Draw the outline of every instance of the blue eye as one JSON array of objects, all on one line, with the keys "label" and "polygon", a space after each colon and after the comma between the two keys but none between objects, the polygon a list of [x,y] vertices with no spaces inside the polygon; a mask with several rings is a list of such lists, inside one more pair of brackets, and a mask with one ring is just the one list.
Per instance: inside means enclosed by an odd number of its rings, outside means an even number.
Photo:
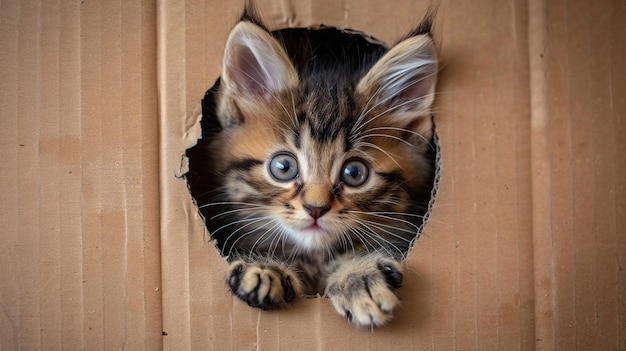
[{"label": "blue eye", "polygon": [[352,159],[347,161],[344,165],[340,176],[341,180],[348,186],[357,187],[363,185],[367,180],[369,176],[369,169],[367,165],[362,161],[357,159]]},{"label": "blue eye", "polygon": [[294,179],[298,176],[299,172],[298,165],[296,158],[290,154],[284,153],[279,153],[271,158],[269,162],[269,172],[273,178],[279,181],[289,181]]}]

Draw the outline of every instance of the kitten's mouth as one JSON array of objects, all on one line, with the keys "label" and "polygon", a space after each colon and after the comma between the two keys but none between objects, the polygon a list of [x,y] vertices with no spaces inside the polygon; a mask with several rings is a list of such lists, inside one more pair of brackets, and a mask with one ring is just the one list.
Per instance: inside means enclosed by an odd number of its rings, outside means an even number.
[{"label": "kitten's mouth", "polygon": [[297,233],[303,237],[323,237],[327,234],[329,230],[328,223],[325,223],[325,221],[321,221],[318,219],[306,218],[308,219],[301,219],[297,224],[293,222],[292,227],[295,233]]},{"label": "kitten's mouth", "polygon": [[322,230],[322,229],[317,222],[316,220],[315,222],[308,227],[307,228],[307,229],[312,230]]},{"label": "kitten's mouth", "polygon": [[304,227],[304,230],[308,231],[317,232],[325,231],[325,230],[320,224],[317,220],[314,219],[310,224]]}]

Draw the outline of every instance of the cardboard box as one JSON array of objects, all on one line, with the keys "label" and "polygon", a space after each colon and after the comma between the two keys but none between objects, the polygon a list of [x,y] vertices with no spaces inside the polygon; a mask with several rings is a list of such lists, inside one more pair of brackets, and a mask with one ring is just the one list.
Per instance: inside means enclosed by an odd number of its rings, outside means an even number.
[{"label": "cardboard box", "polygon": [[[10,1],[0,3],[0,151],[1,155],[0,250],[0,350],[71,349],[217,349],[469,349],[626,350],[625,280],[626,244],[626,65],[626,4],[622,1],[577,2],[529,0],[442,1],[434,28],[442,61],[436,117],[442,152],[442,177],[436,204],[430,220],[406,262],[405,285],[398,291],[403,303],[392,324],[372,331],[353,329],[335,313],[326,299],[300,299],[285,311],[259,312],[232,298],[224,282],[226,264],[209,242],[185,184],[183,151],[197,138],[198,101],[219,74],[225,40],[242,7],[242,2],[204,1]],[[274,28],[322,23],[359,29],[391,43],[420,20],[431,1],[257,1],[264,17]]]}]

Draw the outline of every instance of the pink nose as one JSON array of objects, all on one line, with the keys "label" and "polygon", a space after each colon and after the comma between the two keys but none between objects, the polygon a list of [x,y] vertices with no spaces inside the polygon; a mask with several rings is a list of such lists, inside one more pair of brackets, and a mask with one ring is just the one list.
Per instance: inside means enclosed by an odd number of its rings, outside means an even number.
[{"label": "pink nose", "polygon": [[314,206],[306,204],[302,206],[304,209],[313,219],[317,219],[324,215],[331,208],[327,206]]}]

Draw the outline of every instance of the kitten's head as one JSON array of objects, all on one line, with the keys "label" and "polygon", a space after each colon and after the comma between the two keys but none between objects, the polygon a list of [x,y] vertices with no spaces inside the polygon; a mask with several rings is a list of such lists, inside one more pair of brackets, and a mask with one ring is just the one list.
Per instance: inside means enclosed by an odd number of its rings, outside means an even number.
[{"label": "kitten's head", "polygon": [[[297,252],[349,250],[362,251],[383,249],[402,256],[417,233],[425,207],[423,194],[430,195],[433,167],[431,107],[433,103],[437,69],[436,52],[428,29],[410,36],[389,49],[372,43],[370,53],[356,53],[344,47],[340,52],[316,42],[314,30],[297,45],[288,45],[290,32],[269,32],[259,23],[244,19],[235,26],[227,41],[221,79],[207,96],[211,106],[203,116],[214,121],[214,131],[206,141],[205,155],[213,188],[206,198],[198,200],[210,231],[225,255],[237,249],[275,253],[281,249],[286,256]],[[335,29],[327,29],[337,36],[346,35]]]}]

